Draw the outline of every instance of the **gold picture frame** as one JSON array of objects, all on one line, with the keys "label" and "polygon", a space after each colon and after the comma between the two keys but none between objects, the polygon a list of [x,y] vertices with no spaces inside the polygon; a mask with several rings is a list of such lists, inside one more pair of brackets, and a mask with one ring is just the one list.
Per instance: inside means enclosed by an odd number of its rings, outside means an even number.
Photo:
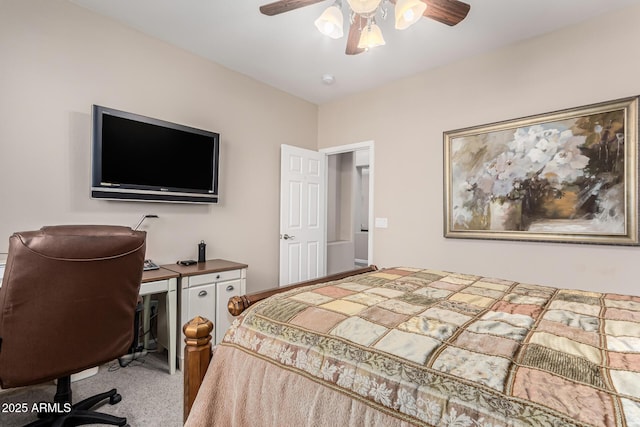
[{"label": "gold picture frame", "polygon": [[491,124],[444,132],[444,236],[448,238],[464,238],[628,245],[638,245],[638,150],[638,96]]}]

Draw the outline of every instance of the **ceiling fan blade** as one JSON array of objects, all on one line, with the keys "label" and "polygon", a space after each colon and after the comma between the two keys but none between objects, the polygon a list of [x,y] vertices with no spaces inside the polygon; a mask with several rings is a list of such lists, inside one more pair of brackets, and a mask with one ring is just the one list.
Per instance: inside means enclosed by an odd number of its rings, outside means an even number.
[{"label": "ceiling fan blade", "polygon": [[353,22],[350,27],[348,36],[347,40],[347,44],[345,53],[348,55],[356,55],[365,51],[365,49],[356,47],[359,42],[361,33],[361,29],[365,27],[366,23],[366,19],[359,15],[355,15]]},{"label": "ceiling fan blade", "polygon": [[281,0],[267,4],[260,7],[260,12],[266,15],[271,16],[279,14],[300,8],[318,3],[326,0]]},{"label": "ceiling fan blade", "polygon": [[427,4],[427,8],[424,13],[424,16],[450,26],[454,26],[466,18],[471,6],[468,4],[458,0],[423,0]]}]

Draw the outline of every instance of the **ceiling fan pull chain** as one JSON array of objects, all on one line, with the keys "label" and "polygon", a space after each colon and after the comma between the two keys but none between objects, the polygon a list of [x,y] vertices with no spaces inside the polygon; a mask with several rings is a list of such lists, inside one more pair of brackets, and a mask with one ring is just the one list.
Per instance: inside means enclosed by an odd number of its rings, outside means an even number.
[{"label": "ceiling fan pull chain", "polygon": [[386,21],[388,14],[388,10],[389,0],[384,0],[380,7],[381,11],[381,18]]}]

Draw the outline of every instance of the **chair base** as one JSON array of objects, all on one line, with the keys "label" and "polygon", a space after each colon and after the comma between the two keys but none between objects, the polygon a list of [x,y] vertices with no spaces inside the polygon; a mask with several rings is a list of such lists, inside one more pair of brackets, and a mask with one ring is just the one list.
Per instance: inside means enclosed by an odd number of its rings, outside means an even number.
[{"label": "chair base", "polygon": [[[127,419],[122,417],[118,417],[108,414],[92,411],[91,408],[104,400],[109,399],[109,404],[113,405],[119,403],[122,398],[115,389],[87,398],[75,404],[71,405],[71,397],[70,376],[58,379],[57,391],[54,400],[60,412],[43,412],[38,414],[39,420],[26,425],[25,427],[47,426],[58,427],[63,427],[84,425],[91,424],[102,424],[120,426],[127,426]],[[65,411],[66,407],[71,409]]]}]

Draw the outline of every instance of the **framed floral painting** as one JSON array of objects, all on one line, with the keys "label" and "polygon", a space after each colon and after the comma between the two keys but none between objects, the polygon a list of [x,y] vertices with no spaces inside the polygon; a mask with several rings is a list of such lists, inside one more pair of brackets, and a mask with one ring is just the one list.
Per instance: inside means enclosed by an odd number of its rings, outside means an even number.
[{"label": "framed floral painting", "polygon": [[638,163],[638,97],[619,100],[487,125],[444,132],[445,237],[496,239],[638,245]]}]

